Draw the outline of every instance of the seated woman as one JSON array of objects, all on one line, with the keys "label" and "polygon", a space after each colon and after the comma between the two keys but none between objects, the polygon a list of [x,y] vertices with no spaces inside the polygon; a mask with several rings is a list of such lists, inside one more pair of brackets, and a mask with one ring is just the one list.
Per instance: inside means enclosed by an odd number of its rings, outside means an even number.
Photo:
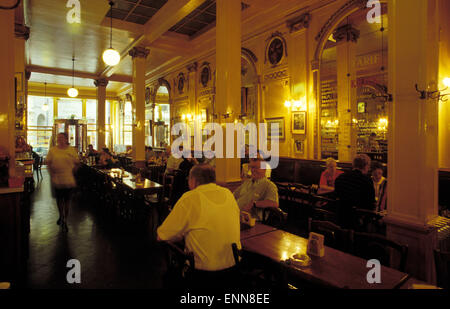
[{"label": "seated woman", "polygon": [[100,154],[98,165],[109,168],[116,166],[118,162],[118,160],[116,160],[110,152],[108,148],[103,148]]},{"label": "seated woman", "polygon": [[16,139],[15,147],[15,151],[16,153],[29,152],[31,151],[31,147],[27,144],[24,138],[25,137],[19,136]]},{"label": "seated woman", "polygon": [[387,179],[383,176],[383,167],[381,163],[376,161],[375,160],[372,164],[372,168],[371,169],[372,173],[372,177],[371,177],[373,182],[375,193],[376,207],[376,211],[381,211],[386,210],[387,183]]},{"label": "seated woman", "polygon": [[322,172],[320,179],[320,186],[318,192],[318,194],[325,194],[329,193],[334,192],[335,186],[335,181],[337,177],[343,173],[343,171],[337,170],[337,164],[334,158],[330,157],[326,159],[326,170]]}]

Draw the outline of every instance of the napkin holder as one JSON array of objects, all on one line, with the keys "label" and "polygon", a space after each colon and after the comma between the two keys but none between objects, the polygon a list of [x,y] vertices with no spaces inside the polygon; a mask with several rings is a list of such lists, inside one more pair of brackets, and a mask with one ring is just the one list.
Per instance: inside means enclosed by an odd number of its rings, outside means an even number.
[{"label": "napkin holder", "polygon": [[307,250],[307,254],[311,256],[323,257],[324,255],[324,235],[318,234],[319,233],[310,232],[308,241]]},{"label": "napkin holder", "polygon": [[256,219],[251,216],[251,214],[245,211],[241,211],[240,218],[240,219],[242,223],[247,225],[251,227],[255,226],[256,222]]}]

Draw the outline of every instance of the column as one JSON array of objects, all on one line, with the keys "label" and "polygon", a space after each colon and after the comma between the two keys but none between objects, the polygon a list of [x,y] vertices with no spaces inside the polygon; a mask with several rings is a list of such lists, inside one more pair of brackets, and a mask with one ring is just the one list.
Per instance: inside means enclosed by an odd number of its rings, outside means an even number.
[{"label": "column", "polygon": [[106,108],[106,88],[108,84],[108,80],[103,78],[104,79],[99,79],[94,81],[94,83],[97,88],[97,149],[100,150],[106,146],[105,138]]},{"label": "column", "polygon": [[132,154],[137,167],[141,168],[145,167],[145,81],[146,59],[150,51],[143,47],[134,47],[129,53],[133,60],[133,95],[135,99],[134,102],[135,118],[135,122],[133,125],[133,140],[136,151]]},{"label": "column", "polygon": [[[440,40],[440,48],[439,81],[439,89],[443,89],[446,87],[443,83],[444,78],[450,78],[450,20],[448,17],[448,12],[450,12],[450,1],[444,0],[439,0],[440,24],[441,31]],[[439,103],[439,168],[444,168],[448,170],[450,169],[450,100]],[[448,90],[443,91],[443,93],[450,93],[450,86]],[[449,99],[450,95],[446,97]]]},{"label": "column", "polygon": [[434,283],[434,266],[432,250],[436,247],[437,236],[433,221],[438,215],[437,195],[438,133],[438,103],[436,99],[420,99],[420,95],[415,89],[415,84],[418,84],[419,89],[436,90],[438,74],[438,19],[437,0],[412,0],[408,1],[388,1],[389,27],[389,90],[393,96],[393,101],[389,106],[389,129],[388,178],[388,215],[385,219],[388,238],[401,243],[407,243],[409,247],[406,271],[419,279]]},{"label": "column", "polygon": [[26,97],[27,81],[25,69],[25,43],[28,39],[30,34],[30,29],[23,25],[15,24],[14,57],[14,70],[15,74],[19,77],[18,83],[17,94],[16,92],[17,107],[15,121],[15,126],[16,130],[15,135],[17,136],[21,135],[27,138],[26,129]]},{"label": "column", "polygon": [[[218,119],[221,123],[232,122],[236,119],[240,110],[241,92],[241,4],[240,0],[217,0],[216,19],[216,107]],[[216,178],[218,183],[228,183],[240,180],[240,161],[237,157],[236,142],[234,146],[235,158],[222,158],[216,159]],[[224,139],[224,157],[226,156],[226,137],[225,126],[222,126]],[[225,119],[222,115],[235,111],[230,117]]]},{"label": "column", "polygon": [[356,124],[353,123],[353,119],[356,118],[356,111],[357,91],[356,86],[352,88],[352,81],[356,82],[356,70],[355,66],[356,52],[356,43],[359,36],[359,30],[348,24],[337,28],[333,34],[337,44],[337,74],[338,96],[338,121],[339,119],[338,134],[339,141],[338,148],[338,159],[342,162],[352,162],[356,154]]},{"label": "column", "polygon": [[[197,119],[199,112],[197,101],[197,89],[196,85],[198,78],[197,69],[197,61],[187,66],[188,75],[187,73],[188,86],[189,108],[189,113],[192,114],[194,123],[198,129],[201,129],[201,120],[200,123]],[[197,151],[202,151],[202,145],[195,145],[195,137],[191,139],[191,148]],[[198,140],[201,141],[201,136]]]},{"label": "column", "polygon": [[9,175],[14,177],[15,173],[15,111],[14,92],[15,88],[14,83],[14,66],[15,62],[14,47],[14,10],[0,10],[0,37],[2,44],[2,48],[0,48],[0,68],[2,68],[2,72],[0,76],[0,151],[9,155]]}]

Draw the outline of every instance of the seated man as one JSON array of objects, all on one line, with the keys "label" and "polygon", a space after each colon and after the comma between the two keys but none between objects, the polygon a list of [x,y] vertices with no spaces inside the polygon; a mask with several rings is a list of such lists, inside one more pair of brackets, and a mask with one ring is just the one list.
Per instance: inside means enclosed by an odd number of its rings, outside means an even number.
[{"label": "seated man", "polygon": [[[227,273],[235,264],[232,248],[232,243],[236,243],[240,249],[240,215],[238,206],[233,196],[229,190],[215,184],[216,177],[214,168],[206,164],[201,164],[193,167],[189,175],[189,186],[191,190],[183,195],[163,223],[157,230],[157,241],[177,241],[184,238],[187,251],[192,252],[194,256],[196,274],[202,277],[208,277],[212,271],[222,271],[215,274]],[[208,279],[205,285],[211,284]]]},{"label": "seated man", "polygon": [[96,156],[98,155],[98,151],[97,151],[94,149],[92,144],[89,144],[86,153],[87,156]]},{"label": "seated man", "polygon": [[254,158],[250,160],[249,167],[251,171],[251,178],[243,180],[243,183],[238,187],[234,193],[236,199],[239,207],[243,211],[250,212],[253,217],[260,221],[262,220],[262,208],[272,207],[276,208],[279,207],[278,196],[278,191],[276,185],[266,178],[266,169],[261,168],[261,164],[267,164],[262,158]]},{"label": "seated man", "polygon": [[145,149],[145,159],[147,163],[154,161],[156,157],[156,153],[153,150],[151,146],[146,146]]},{"label": "seated man", "polygon": [[381,163],[376,161],[375,160],[372,164],[371,172],[372,174],[372,178],[375,194],[375,198],[377,205],[376,204],[376,209],[377,211],[381,211],[386,210],[387,185],[387,180],[383,175],[383,167]]},{"label": "seated man", "polygon": [[101,153],[100,154],[98,165],[109,168],[115,167],[118,163],[118,159],[117,161],[110,152],[108,148],[103,148]]},{"label": "seated man", "polygon": [[353,162],[353,169],[337,177],[335,181],[335,192],[340,201],[340,205],[338,217],[341,225],[347,225],[351,224],[352,216],[352,206],[360,209],[375,210],[375,193],[372,181],[367,174],[369,172],[370,162],[370,158],[364,154],[356,156]]},{"label": "seated man", "polygon": [[[182,161],[183,163],[183,157],[181,157],[178,159],[171,155],[171,148],[168,146],[166,149],[166,156],[168,157],[166,167],[165,173],[168,174],[172,173],[176,170],[178,169]],[[179,146],[181,147],[179,148],[182,153],[183,150],[183,146]]]}]

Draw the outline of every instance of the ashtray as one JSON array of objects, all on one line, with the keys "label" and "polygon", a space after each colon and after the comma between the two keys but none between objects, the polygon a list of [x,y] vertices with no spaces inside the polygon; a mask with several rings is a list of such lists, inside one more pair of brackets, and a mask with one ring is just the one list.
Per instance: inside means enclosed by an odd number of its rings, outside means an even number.
[{"label": "ashtray", "polygon": [[295,254],[289,259],[289,262],[293,265],[297,267],[307,267],[311,265],[311,260],[309,256],[305,254],[297,254],[299,253]]}]

